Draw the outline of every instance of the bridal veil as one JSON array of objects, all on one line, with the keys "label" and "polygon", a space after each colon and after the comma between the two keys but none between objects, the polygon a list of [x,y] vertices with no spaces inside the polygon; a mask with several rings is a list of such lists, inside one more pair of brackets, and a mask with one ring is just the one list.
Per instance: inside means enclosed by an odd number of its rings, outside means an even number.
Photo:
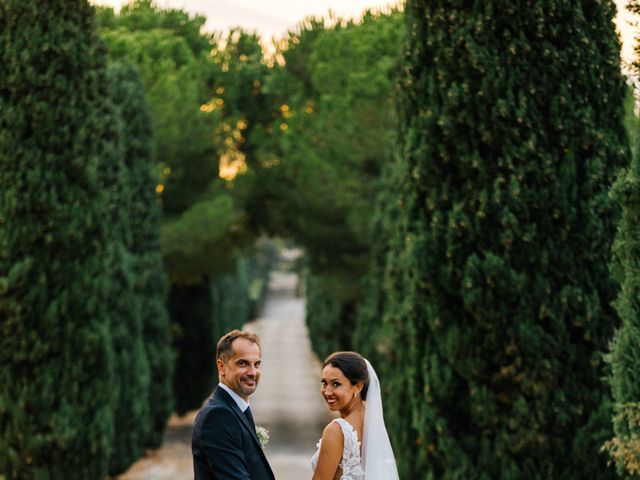
[{"label": "bridal veil", "polygon": [[369,384],[366,397],[362,450],[362,459],[365,472],[365,480],[399,480],[395,459],[384,422],[380,384],[375,371],[369,361],[365,359],[369,376]]}]

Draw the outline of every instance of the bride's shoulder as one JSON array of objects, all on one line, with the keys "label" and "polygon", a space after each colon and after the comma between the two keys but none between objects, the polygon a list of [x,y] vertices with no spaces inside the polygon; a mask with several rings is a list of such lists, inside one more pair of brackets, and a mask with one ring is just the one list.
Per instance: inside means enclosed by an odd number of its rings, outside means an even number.
[{"label": "bride's shoulder", "polygon": [[336,442],[343,443],[343,436],[342,429],[340,425],[336,419],[327,424],[323,431],[322,438],[322,443],[329,442]]},{"label": "bride's shoulder", "polygon": [[324,428],[321,440],[318,445],[327,455],[335,454],[338,458],[341,456],[344,445],[344,440],[342,431],[340,426],[336,421],[332,421]]}]

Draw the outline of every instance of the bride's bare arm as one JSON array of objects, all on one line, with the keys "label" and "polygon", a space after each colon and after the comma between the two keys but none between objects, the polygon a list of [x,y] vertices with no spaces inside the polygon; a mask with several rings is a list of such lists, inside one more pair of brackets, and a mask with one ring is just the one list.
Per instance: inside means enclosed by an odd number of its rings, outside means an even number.
[{"label": "bride's bare arm", "polygon": [[313,476],[312,480],[333,480],[342,458],[344,442],[344,438],[339,424],[335,422],[331,422],[323,431],[321,446],[319,454],[317,466]]}]

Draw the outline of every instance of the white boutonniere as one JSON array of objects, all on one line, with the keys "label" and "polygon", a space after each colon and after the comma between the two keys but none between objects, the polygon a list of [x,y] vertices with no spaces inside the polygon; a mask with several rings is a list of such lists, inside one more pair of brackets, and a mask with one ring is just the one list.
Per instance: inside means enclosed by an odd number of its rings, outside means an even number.
[{"label": "white boutonniere", "polygon": [[269,433],[267,429],[261,426],[256,426],[255,428],[257,436],[259,440],[261,447],[265,448],[264,447],[268,442],[270,438]]}]

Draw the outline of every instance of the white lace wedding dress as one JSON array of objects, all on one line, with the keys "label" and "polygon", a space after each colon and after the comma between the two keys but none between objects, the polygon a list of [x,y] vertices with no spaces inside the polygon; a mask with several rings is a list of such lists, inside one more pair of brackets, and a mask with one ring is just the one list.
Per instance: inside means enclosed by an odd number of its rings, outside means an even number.
[{"label": "white lace wedding dress", "polygon": [[[333,420],[340,425],[344,439],[343,455],[339,466],[342,472],[340,480],[364,480],[364,471],[362,466],[360,448],[360,444],[356,430],[345,420],[340,418]],[[316,470],[319,453],[320,452],[321,440],[317,443],[317,450],[311,460],[312,467],[314,471]]]}]

